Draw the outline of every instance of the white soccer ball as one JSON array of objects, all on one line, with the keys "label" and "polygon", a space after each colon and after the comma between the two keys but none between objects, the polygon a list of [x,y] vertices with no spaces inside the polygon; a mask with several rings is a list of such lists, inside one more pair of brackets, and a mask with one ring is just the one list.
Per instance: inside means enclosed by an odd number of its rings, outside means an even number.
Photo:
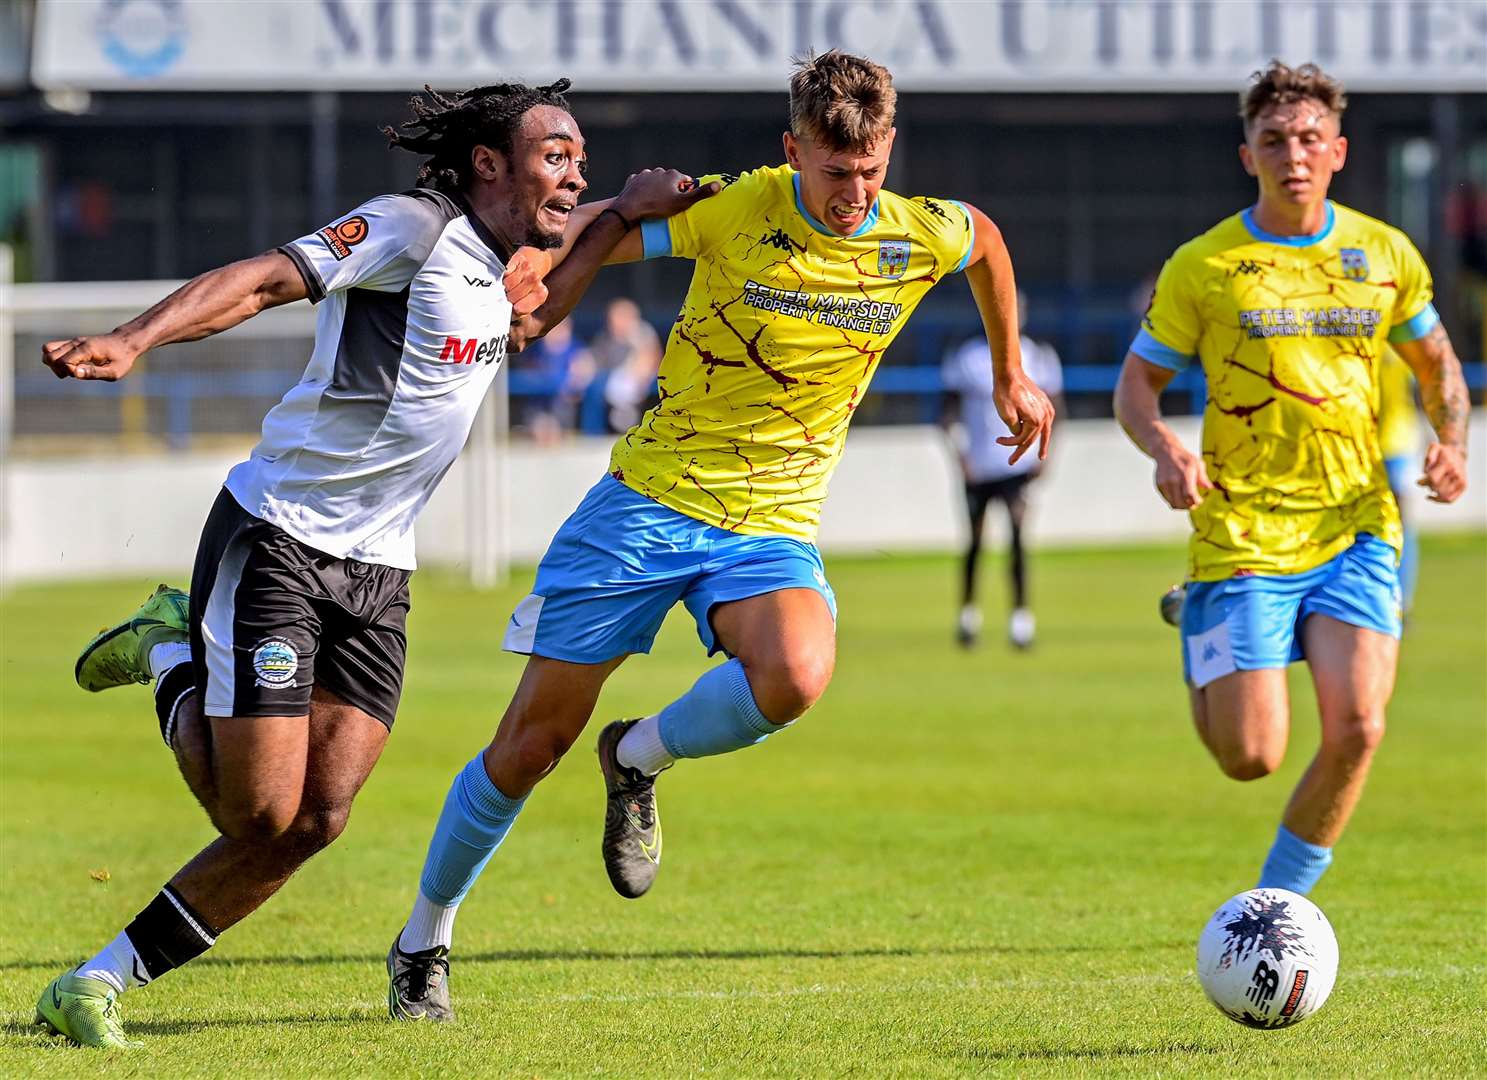
[{"label": "white soccer ball", "polygon": [[1294,1025],[1317,1011],[1327,999],[1335,983],[1338,964],[1338,946],[1334,932],[1322,911],[1305,897],[1287,890],[1266,888],[1240,893],[1223,904],[1204,927],[1197,949],[1197,973],[1206,995],[1220,1011],[1235,1021],[1254,1028],[1272,1029]]}]

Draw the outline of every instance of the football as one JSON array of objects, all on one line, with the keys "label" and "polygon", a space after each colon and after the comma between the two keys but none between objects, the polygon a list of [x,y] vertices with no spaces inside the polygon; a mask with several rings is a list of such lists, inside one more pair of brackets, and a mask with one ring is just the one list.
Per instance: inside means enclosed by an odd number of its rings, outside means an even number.
[{"label": "football", "polygon": [[1268,1029],[1286,1027],[1300,1022],[1321,1008],[1333,988],[1339,963],[1336,936],[1322,911],[1304,896],[1282,889],[1253,889],[1232,897],[1215,912],[1200,936],[1197,953],[1197,975],[1210,1001],[1228,1017],[1247,1026]]}]

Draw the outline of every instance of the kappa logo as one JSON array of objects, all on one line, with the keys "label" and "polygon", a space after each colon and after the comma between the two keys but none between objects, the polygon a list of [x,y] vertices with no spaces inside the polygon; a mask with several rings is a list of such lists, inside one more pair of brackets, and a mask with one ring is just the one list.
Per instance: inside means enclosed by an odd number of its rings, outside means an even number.
[{"label": "kappa logo", "polygon": [[439,359],[454,364],[496,363],[506,355],[507,335],[503,334],[486,340],[446,337]]},{"label": "kappa logo", "polygon": [[477,276],[463,275],[466,283],[472,286],[480,288],[487,288],[493,286],[493,280],[483,279]]},{"label": "kappa logo", "polygon": [[924,207],[927,211],[942,221],[948,222],[950,220],[949,216],[942,206],[938,201],[928,197],[923,197],[921,200]]},{"label": "kappa logo", "polygon": [[776,227],[773,231],[763,234],[758,241],[759,245],[777,249],[788,254],[805,253],[806,247],[794,240],[782,229]]},{"label": "kappa logo", "polygon": [[318,234],[336,260],[340,261],[350,256],[352,248],[361,243],[369,233],[369,225],[364,217],[357,215],[337,224],[320,230]]},{"label": "kappa logo", "polygon": [[1367,281],[1370,271],[1368,260],[1365,251],[1360,248],[1341,248],[1339,254],[1343,276],[1355,281]]},{"label": "kappa logo", "polygon": [[298,652],[291,643],[281,637],[271,637],[260,643],[253,653],[252,664],[256,677],[256,685],[269,688],[280,688],[293,685],[299,664]]},{"label": "kappa logo", "polygon": [[911,251],[911,241],[884,240],[879,242],[878,263],[878,277],[893,279],[901,278],[909,266]]},{"label": "kappa logo", "polygon": [[1240,261],[1235,267],[1234,273],[1238,275],[1259,275],[1262,271],[1260,264],[1252,260],[1245,259]]}]

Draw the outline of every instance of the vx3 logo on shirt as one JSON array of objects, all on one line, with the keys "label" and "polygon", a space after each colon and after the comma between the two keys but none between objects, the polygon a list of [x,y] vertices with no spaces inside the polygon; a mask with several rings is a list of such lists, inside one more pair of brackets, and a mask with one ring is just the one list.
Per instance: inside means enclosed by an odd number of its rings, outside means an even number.
[{"label": "vx3 logo on shirt", "polygon": [[494,281],[468,275],[463,275],[466,283],[472,286],[480,288],[487,288],[493,285]]}]

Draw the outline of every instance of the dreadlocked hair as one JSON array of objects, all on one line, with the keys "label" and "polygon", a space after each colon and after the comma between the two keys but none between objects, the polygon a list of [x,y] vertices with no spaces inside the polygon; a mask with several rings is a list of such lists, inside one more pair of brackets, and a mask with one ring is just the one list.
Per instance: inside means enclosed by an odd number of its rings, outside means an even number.
[{"label": "dreadlocked hair", "polygon": [[471,155],[474,146],[485,145],[510,158],[516,126],[527,110],[542,104],[569,110],[564,94],[571,86],[571,80],[561,79],[546,86],[530,87],[520,83],[496,84],[445,95],[426,85],[423,94],[414,94],[410,101],[413,117],[401,125],[401,131],[386,126],[382,129],[389,139],[389,146],[428,156],[417,175],[417,185],[456,194],[465,189],[472,178]]}]

